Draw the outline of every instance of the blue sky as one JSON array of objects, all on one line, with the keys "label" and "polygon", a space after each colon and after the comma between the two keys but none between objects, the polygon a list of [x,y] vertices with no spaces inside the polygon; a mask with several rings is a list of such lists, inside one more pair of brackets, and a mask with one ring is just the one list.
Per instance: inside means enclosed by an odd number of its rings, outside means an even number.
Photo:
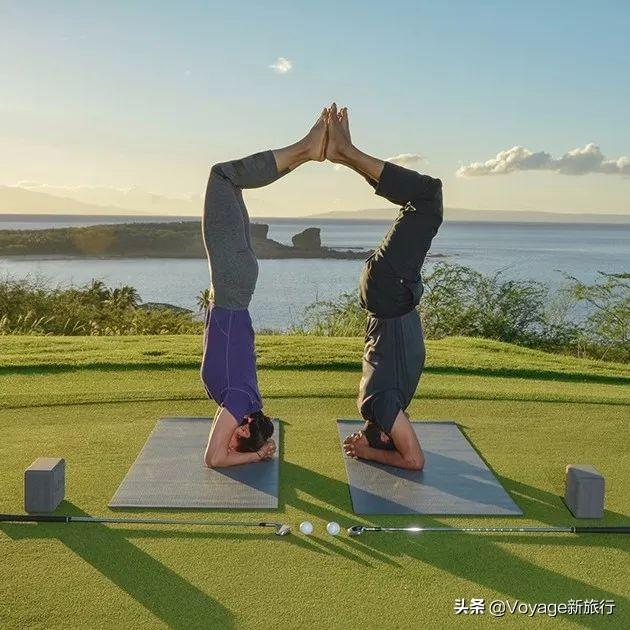
[{"label": "blue sky", "polygon": [[[551,168],[462,178],[454,175],[459,167],[488,160],[514,146],[552,155],[551,163],[567,152],[595,142],[608,161],[630,155],[629,97],[630,5],[624,2],[447,2],[286,2],[264,3],[241,0],[237,3],[201,2],[158,3],[10,2],[0,3],[0,144],[0,183],[86,191],[91,187],[122,189],[133,186],[162,195],[202,195],[210,163],[290,143],[306,132],[319,108],[333,100],[349,106],[354,139],[361,148],[382,158],[408,153],[425,156],[415,167],[444,179],[446,205],[483,209],[630,212],[630,176],[592,172],[570,176]],[[305,167],[273,186],[250,196],[252,214],[305,214],[327,210],[383,206],[355,175],[318,164]],[[281,75],[269,67],[281,56],[291,61],[292,69]]]}]

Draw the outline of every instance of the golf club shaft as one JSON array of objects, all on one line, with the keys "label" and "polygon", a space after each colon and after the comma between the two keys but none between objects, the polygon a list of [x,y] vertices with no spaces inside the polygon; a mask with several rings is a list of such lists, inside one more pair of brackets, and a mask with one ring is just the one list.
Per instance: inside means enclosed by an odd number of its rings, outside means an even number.
[{"label": "golf club shaft", "polygon": [[166,519],[164,518],[129,518],[107,517],[93,517],[62,515],[34,515],[0,514],[0,522],[58,522],[69,523],[73,522],[92,523],[146,524],[211,526],[268,527],[278,528],[283,524],[272,522],[257,522],[223,521]]},{"label": "golf club shaft", "polygon": [[410,527],[406,528],[384,527],[360,527],[360,532],[405,532],[414,533],[437,532],[464,533],[572,533],[576,534],[585,533],[616,534],[630,534],[630,526],[544,526],[502,527],[498,526],[478,527],[463,527],[459,528],[447,527]]},{"label": "golf club shaft", "polygon": [[[463,527],[459,528],[443,527],[422,527],[400,528],[374,528],[374,531],[388,531],[392,532],[399,531],[405,531],[414,533],[435,532],[477,533],[495,533],[518,532],[522,533],[533,532],[560,532],[564,533],[573,531],[570,527],[566,527],[562,526],[558,527],[495,527],[489,526],[487,527]],[[365,530],[370,532],[370,527]]]}]

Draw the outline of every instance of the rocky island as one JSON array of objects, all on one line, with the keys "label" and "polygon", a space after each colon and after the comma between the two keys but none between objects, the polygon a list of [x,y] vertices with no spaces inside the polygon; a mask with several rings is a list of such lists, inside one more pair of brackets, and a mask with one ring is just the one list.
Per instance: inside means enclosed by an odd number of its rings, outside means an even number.
[{"label": "rocky island", "polygon": [[[143,223],[139,222],[37,230],[0,230],[0,256],[18,256],[128,258],[137,257],[160,258],[205,258],[206,254],[201,235],[201,229],[198,221],[182,221],[169,223]],[[322,246],[319,228],[311,227],[293,236],[291,246],[282,244],[268,237],[269,225],[254,222],[250,227],[252,246],[259,259],[309,258],[318,259],[365,259],[372,251],[338,250]]]}]

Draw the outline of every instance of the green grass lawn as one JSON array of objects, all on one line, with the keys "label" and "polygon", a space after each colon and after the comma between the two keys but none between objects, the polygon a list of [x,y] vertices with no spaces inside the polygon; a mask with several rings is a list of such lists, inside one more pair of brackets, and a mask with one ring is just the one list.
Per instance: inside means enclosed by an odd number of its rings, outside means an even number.
[{"label": "green grass lawn", "polygon": [[[497,525],[575,524],[560,498],[566,463],[592,463],[605,475],[607,484],[606,524],[630,523],[630,367],[553,355],[484,340],[454,338],[428,343],[428,365],[410,411],[415,419],[456,420],[525,513],[523,518],[358,517],[353,515],[335,425],[336,417],[355,417],[362,340],[271,336],[259,338],[260,379],[267,412],[282,419],[280,509],[274,513],[238,512],[238,517],[288,521],[297,533],[281,539],[266,531],[111,525],[0,525],[0,628],[411,628],[486,627],[492,620],[489,615],[456,617],[452,609],[457,598],[507,599],[528,602],[567,602],[572,599],[616,600],[613,616],[504,617],[496,627],[630,627],[630,537],[593,535],[366,535],[358,539],[326,535],[325,522],[391,524]],[[39,455],[63,456],[67,463],[66,502],[57,510],[62,513],[103,515],[111,513],[106,506],[160,415],[213,415],[216,405],[206,400],[198,376],[200,338],[166,336],[162,337],[92,338],[0,337],[0,512],[22,512],[23,470]],[[234,511],[175,512],[185,516],[234,517]],[[306,518],[315,524],[315,534],[308,538],[297,532],[297,524]]]}]

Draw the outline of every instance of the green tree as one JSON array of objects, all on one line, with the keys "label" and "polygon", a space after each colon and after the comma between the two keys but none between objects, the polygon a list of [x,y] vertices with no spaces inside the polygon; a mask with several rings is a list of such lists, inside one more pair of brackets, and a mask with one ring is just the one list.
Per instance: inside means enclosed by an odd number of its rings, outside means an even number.
[{"label": "green tree", "polygon": [[111,296],[111,291],[102,280],[93,279],[86,289],[80,291],[89,299],[97,303],[109,300]]},{"label": "green tree", "polygon": [[206,288],[201,291],[198,295],[196,299],[196,303],[200,312],[207,311],[210,306],[211,300],[211,288]]},{"label": "green tree", "polygon": [[569,291],[576,300],[586,302],[590,307],[585,318],[585,332],[588,343],[597,342],[605,348],[601,358],[612,352],[619,354],[626,360],[630,359],[630,273],[607,273],[598,271],[599,282],[589,284],[582,282],[576,278],[567,274],[564,275],[569,281]]},{"label": "green tree", "polygon": [[107,301],[114,307],[123,309],[128,308],[136,308],[140,303],[140,298],[139,294],[135,288],[125,284],[124,286],[113,289]]}]

